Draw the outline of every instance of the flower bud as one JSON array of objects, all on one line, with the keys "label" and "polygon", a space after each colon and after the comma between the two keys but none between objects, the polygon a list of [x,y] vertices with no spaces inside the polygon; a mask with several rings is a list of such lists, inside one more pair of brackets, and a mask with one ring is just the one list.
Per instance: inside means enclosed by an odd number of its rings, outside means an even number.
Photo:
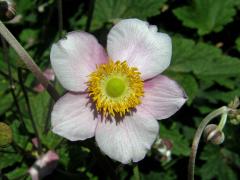
[{"label": "flower bud", "polygon": [[[48,80],[53,81],[55,80],[55,74],[53,70],[54,69],[48,68],[43,72],[43,74]],[[45,90],[44,86],[40,83],[39,83],[34,87],[34,91],[39,92],[39,93],[44,91]]]},{"label": "flower bud", "polygon": [[214,124],[211,124],[207,125],[207,126],[204,131],[204,138],[206,142],[211,142],[213,144],[218,145],[223,143],[225,138],[225,136],[223,132],[216,127],[218,126]]},{"label": "flower bud", "polygon": [[158,138],[153,145],[153,147],[152,148],[157,152],[155,158],[162,161],[167,162],[171,160],[171,156],[172,150],[173,145],[171,141],[166,139],[162,139]]},{"label": "flower bud", "polygon": [[7,124],[0,122],[0,147],[3,147],[9,145],[12,141],[12,131],[11,129]]},{"label": "flower bud", "polygon": [[0,0],[0,19],[3,20],[9,21],[10,20],[14,18],[16,14],[16,4],[11,0]]},{"label": "flower bud", "polygon": [[34,164],[32,165],[28,171],[33,180],[39,180],[52,173],[52,171],[56,168],[59,157],[57,153],[51,150],[50,150],[45,154],[44,154],[36,160]]}]

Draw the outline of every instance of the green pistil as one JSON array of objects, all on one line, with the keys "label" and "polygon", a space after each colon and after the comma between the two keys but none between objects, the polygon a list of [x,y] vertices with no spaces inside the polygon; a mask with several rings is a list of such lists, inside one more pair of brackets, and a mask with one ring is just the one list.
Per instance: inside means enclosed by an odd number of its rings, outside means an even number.
[{"label": "green pistil", "polygon": [[111,79],[107,82],[106,89],[106,91],[109,96],[114,98],[119,97],[122,95],[126,87],[126,82],[124,82],[124,80],[119,78],[115,78],[115,77]]}]

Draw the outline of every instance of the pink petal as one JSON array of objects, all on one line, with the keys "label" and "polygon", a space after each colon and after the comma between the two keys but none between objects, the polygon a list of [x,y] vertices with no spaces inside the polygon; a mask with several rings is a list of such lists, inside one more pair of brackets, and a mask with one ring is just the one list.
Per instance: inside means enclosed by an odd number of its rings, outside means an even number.
[{"label": "pink petal", "polygon": [[187,97],[185,93],[181,87],[174,81],[165,76],[161,75],[158,75],[158,76],[150,80],[144,82],[144,96],[142,100],[142,106],[149,112],[157,119],[164,119],[169,117],[178,111],[181,107],[186,101]]},{"label": "pink petal", "polygon": [[84,140],[88,138],[90,138],[94,136],[95,129],[98,121],[96,115],[91,107],[91,103],[89,103],[89,99],[87,95],[86,94],[68,93],[67,93],[57,101],[53,108],[53,110],[51,116],[51,121],[53,129],[51,130],[55,133],[68,139],[72,141],[80,140]]},{"label": "pink petal", "polygon": [[157,26],[151,26],[146,22],[136,19],[125,19],[127,20],[122,20],[113,27],[108,35],[107,44],[107,50],[109,55],[111,59],[115,61],[117,60],[124,61],[126,60],[130,66],[137,67],[140,71],[143,79],[145,80],[153,77],[159,74],[163,71],[169,66],[171,58],[172,52],[172,45],[170,37],[166,34],[157,32]]},{"label": "pink petal", "polygon": [[88,80],[88,76],[91,72],[95,70],[97,64],[107,63],[107,56],[103,48],[97,41],[95,37],[85,32],[76,32],[76,31],[67,34],[66,38],[62,39],[57,43],[52,46],[50,56],[52,66],[55,73],[57,77],[60,82],[66,89],[77,92],[86,90],[86,86],[85,82]]},{"label": "pink petal", "polygon": [[159,127],[157,121],[153,117],[153,116],[142,109],[140,109],[136,112],[133,112],[133,114],[125,117],[123,120],[116,122],[116,120],[110,121],[103,121],[99,122],[96,131],[96,141],[101,150],[112,159],[119,161],[124,164],[131,162],[131,161],[136,162],[142,160],[145,156],[147,152],[151,147],[158,133]]}]

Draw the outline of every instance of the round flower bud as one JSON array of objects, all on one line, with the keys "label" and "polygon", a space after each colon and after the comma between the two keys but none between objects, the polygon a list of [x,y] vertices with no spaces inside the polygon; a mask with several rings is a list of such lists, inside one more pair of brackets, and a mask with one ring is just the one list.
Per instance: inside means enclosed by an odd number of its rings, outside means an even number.
[{"label": "round flower bud", "polygon": [[209,126],[208,124],[204,131],[204,138],[206,142],[211,142],[213,144],[218,145],[223,143],[225,138],[225,137],[224,133],[217,128],[217,125],[213,124],[209,124]]},{"label": "round flower bud", "polygon": [[7,124],[0,122],[0,147],[3,147],[9,145],[12,141],[12,131],[11,129]]},{"label": "round flower bud", "polygon": [[0,19],[4,21],[8,21],[14,18],[16,14],[16,4],[11,0],[0,0]]}]

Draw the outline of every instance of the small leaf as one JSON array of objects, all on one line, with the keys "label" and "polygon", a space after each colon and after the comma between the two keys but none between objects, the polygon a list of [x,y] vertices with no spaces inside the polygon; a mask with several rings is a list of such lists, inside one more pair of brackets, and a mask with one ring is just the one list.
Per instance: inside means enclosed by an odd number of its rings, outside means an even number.
[{"label": "small leaf", "polygon": [[235,3],[234,0],[195,0],[190,4],[192,5],[177,8],[173,11],[177,18],[181,20],[186,27],[197,29],[199,35],[203,35],[208,34],[212,32],[218,32],[222,30],[224,25],[228,24],[229,22],[233,21],[233,17],[236,13],[236,10],[234,8]]},{"label": "small leaf", "polygon": [[19,167],[18,167],[12,171],[7,173],[6,176],[10,179],[17,179],[22,176],[26,174],[27,174],[27,172],[28,168],[26,164],[23,164]]},{"label": "small leaf", "polygon": [[2,153],[0,150],[0,169],[1,169],[11,166],[17,162],[20,162],[22,160],[22,156],[15,152],[15,151],[11,146],[7,146],[9,147],[4,148]]}]

